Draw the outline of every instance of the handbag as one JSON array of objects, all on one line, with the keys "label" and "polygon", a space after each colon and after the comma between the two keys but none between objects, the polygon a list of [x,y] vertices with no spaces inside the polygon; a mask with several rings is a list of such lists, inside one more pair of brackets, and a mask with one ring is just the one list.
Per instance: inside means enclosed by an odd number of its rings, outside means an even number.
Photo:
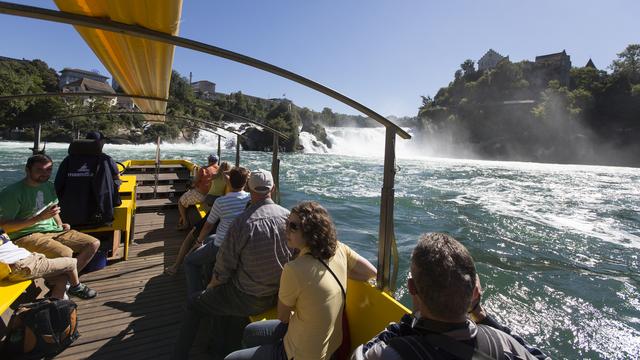
[{"label": "handbag", "polygon": [[349,358],[351,351],[351,344],[349,324],[347,315],[346,310],[346,301],[347,301],[345,288],[343,286],[336,275],[326,263],[321,259],[317,258],[327,269],[335,279],[339,285],[341,289],[343,296],[342,328],[342,340],[341,344],[337,350],[333,353],[332,359],[341,360],[345,360]]}]

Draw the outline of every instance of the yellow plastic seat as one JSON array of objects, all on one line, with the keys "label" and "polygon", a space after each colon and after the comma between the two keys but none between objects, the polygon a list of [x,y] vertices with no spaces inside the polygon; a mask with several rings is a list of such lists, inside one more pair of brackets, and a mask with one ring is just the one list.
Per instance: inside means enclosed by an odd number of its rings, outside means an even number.
[{"label": "yellow plastic seat", "polygon": [[31,285],[32,281],[30,280],[18,282],[10,282],[4,279],[11,273],[10,267],[6,264],[0,262],[0,314],[1,314],[10,307],[13,302]]}]

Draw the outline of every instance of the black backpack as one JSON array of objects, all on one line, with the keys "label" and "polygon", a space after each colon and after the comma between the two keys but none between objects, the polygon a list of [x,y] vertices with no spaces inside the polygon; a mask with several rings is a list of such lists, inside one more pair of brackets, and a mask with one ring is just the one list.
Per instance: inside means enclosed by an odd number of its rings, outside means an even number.
[{"label": "black backpack", "polygon": [[16,309],[9,322],[6,336],[3,346],[3,359],[15,359],[26,360],[48,358],[52,358],[64,350],[79,337],[77,326],[77,306],[72,300],[42,299],[35,302],[23,304]]}]

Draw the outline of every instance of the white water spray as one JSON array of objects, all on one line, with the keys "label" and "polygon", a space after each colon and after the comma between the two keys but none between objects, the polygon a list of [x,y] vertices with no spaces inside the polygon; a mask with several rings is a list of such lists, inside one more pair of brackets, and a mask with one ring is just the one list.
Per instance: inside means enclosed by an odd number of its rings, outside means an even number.
[{"label": "white water spray", "polygon": [[[300,132],[300,142],[304,147],[304,152],[309,153],[323,153],[369,157],[384,157],[385,135],[385,127],[364,128],[352,127],[326,127],[327,137],[332,144],[331,149],[316,139],[314,135],[306,132]],[[421,154],[420,150],[412,139],[405,140],[398,137],[396,141],[396,153],[397,157],[410,158],[423,157],[427,154]],[[411,129],[406,128],[405,131],[411,133]]]}]

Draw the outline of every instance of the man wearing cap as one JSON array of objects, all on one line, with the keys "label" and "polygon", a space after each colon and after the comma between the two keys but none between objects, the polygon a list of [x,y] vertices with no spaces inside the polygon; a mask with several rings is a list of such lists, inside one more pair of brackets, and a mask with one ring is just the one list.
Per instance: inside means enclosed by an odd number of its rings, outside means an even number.
[{"label": "man wearing cap", "polygon": [[212,177],[218,172],[218,157],[214,154],[210,154],[208,157],[208,166],[198,168],[197,172],[192,184],[192,188],[183,194],[180,198],[178,204],[179,216],[178,225],[178,229],[183,230],[190,228],[187,220],[187,216],[186,212],[189,206],[192,206],[203,201],[211,186]]},{"label": "man wearing cap", "polygon": [[272,202],[271,195],[274,185],[271,172],[260,169],[251,173],[248,182],[251,200],[250,206],[233,221],[218,251],[212,278],[206,290],[194,297],[188,304],[185,316],[174,351],[173,359],[187,359],[201,319],[206,316],[212,317],[212,332],[215,338],[214,350],[219,356],[240,348],[243,329],[248,316],[259,314],[276,305],[280,276],[283,266],[291,259],[292,254],[286,243],[285,225],[290,211]]},{"label": "man wearing cap", "polygon": [[[116,184],[119,185],[119,171],[117,166],[115,162],[109,155],[102,153],[102,156],[107,160],[113,178]],[[104,146],[107,139],[103,133],[98,131],[91,131],[86,134],[86,140],[94,140],[100,143],[101,147]]]}]

